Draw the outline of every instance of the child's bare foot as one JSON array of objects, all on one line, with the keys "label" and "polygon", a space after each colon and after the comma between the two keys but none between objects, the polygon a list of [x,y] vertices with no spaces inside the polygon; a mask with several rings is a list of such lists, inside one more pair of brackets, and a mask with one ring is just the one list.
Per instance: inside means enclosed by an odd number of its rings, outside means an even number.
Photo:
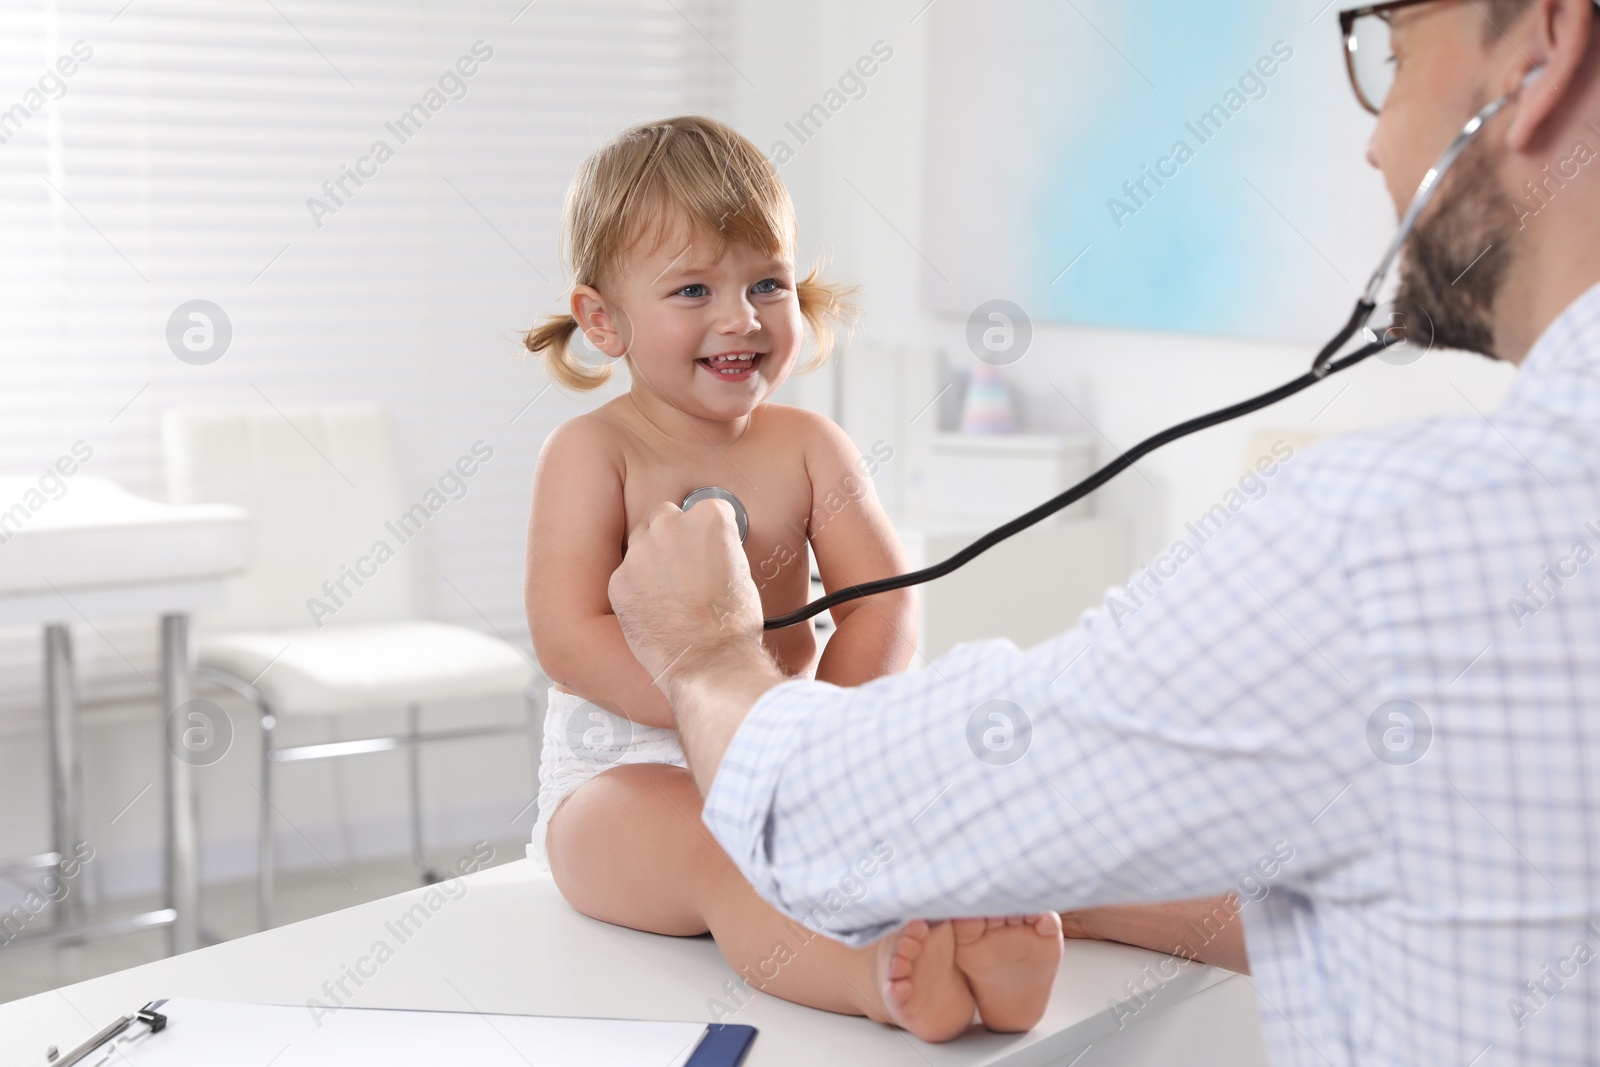
[{"label": "child's bare foot", "polygon": [[954,920],[955,962],[968,981],[982,1021],[988,1029],[1001,1032],[1025,1031],[1037,1025],[1045,1012],[1063,951],[1062,926],[1058,913],[1048,912],[1035,916]]},{"label": "child's bare foot", "polygon": [[976,1000],[956,961],[957,946],[952,923],[946,920],[931,925],[923,920],[911,920],[898,933],[885,937],[879,944],[879,976],[884,1005],[892,1021],[914,1035],[928,1042],[943,1042],[958,1036],[971,1026]]}]

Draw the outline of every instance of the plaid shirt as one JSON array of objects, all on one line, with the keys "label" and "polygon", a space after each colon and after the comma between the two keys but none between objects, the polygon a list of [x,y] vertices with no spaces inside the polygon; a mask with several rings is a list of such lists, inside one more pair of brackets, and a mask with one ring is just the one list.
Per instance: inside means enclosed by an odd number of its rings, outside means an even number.
[{"label": "plaid shirt", "polygon": [[1324,443],[1260,476],[1264,492],[1162,556],[1067,632],[1025,651],[1002,639],[962,645],[924,669],[849,689],[798,679],[771,689],[756,705],[730,745],[704,810],[704,821],[763,896],[786,912],[851,944],[865,944],[909,917],[945,918],[1238,892],[1267,1046],[1274,1064],[1595,1064],[1600,1052],[1600,285],[1575,302],[1536,343],[1499,410],[1369,432]]}]

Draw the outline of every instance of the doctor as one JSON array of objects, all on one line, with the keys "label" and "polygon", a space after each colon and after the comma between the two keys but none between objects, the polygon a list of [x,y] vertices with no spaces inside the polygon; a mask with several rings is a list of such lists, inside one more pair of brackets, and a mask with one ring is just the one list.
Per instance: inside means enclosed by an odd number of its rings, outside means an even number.
[{"label": "doctor", "polygon": [[[1449,175],[1406,250],[1400,303],[1431,319],[1437,342],[1519,364],[1517,381],[1501,409],[1342,437],[1286,465],[1268,493],[1207,543],[1131,618],[1091,610],[1075,628],[1024,652],[1002,639],[961,646],[926,669],[847,689],[782,675],[760,647],[761,611],[727,509],[662,506],[633,535],[610,592],[631,649],[669,695],[704,802],[703,821],[766,899],[797,917],[815,908],[880,840],[895,851],[838,921],[857,945],[908,919],[1184,900],[1236,892],[1270,1055],[1275,1064],[1593,1064],[1600,1040],[1600,31],[1594,0],[1398,0],[1345,15],[1361,51],[1351,71],[1359,102],[1381,114],[1367,152],[1400,207],[1468,116],[1501,93],[1517,92]],[[1142,924],[1146,941],[1177,944],[1186,937],[1158,909]]]}]

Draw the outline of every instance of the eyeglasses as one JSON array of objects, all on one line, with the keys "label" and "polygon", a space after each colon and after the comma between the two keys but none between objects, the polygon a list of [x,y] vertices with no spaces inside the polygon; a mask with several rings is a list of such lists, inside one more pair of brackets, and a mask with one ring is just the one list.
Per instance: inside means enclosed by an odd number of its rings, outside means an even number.
[{"label": "eyeglasses", "polygon": [[1394,0],[1384,3],[1372,4],[1339,12],[1339,21],[1344,43],[1346,65],[1353,89],[1360,104],[1371,113],[1379,114],[1393,83],[1395,59],[1392,51],[1390,19],[1394,11],[1432,0]]},{"label": "eyeglasses", "polygon": [[[1395,61],[1391,45],[1391,17],[1396,10],[1437,0],[1394,0],[1384,3],[1371,4],[1343,11],[1338,16],[1343,37],[1347,70],[1357,99],[1364,108],[1375,115],[1381,111],[1394,81]],[[1594,0],[1595,12],[1600,15],[1600,0]]]}]

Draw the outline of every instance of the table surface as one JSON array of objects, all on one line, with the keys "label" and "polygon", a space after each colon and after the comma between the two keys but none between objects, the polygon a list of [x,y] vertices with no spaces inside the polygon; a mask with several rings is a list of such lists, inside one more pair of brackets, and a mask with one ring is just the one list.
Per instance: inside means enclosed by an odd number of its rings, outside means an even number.
[{"label": "table surface", "polygon": [[[524,859],[462,878],[452,886],[419,889],[0,1006],[1,1063],[41,1064],[48,1045],[71,1047],[108,1021],[153,998],[177,997],[304,1005],[313,997],[332,1005],[329,984],[344,980],[354,1006],[730,1022],[756,1026],[760,1032],[747,1067],[813,1067],[820,1063],[869,1063],[886,1067],[947,1067],[1005,1063],[1008,1067],[1069,1062],[1080,1049],[1119,1029],[1113,1004],[1132,1008],[1131,992],[1163,966],[1170,975],[1176,960],[1127,946],[1070,941],[1044,1023],[1026,1035],[996,1035],[978,1027],[949,1045],[927,1045],[892,1027],[803,1007],[760,994],[729,1015],[714,1018],[717,1002],[734,1007],[723,985],[735,977],[709,937],[671,938],[604,924],[581,916],[562,900],[552,880]],[[1227,972],[1183,963],[1178,974],[1147,995],[1129,1027],[1154,1026],[1165,1008],[1225,980]]]},{"label": "table surface", "polygon": [[[248,513],[240,507],[223,504],[174,505],[138,497],[114,482],[82,476],[65,481],[63,494],[53,500],[15,479],[0,479],[0,501],[22,500],[20,521],[8,511],[6,528],[0,530],[6,551],[0,555],[0,598],[11,611],[1,622],[19,622],[18,613],[43,613],[49,620],[50,603],[59,604],[64,589],[70,595],[82,592],[89,606],[73,601],[84,615],[144,613],[148,608],[142,601],[125,599],[130,588],[160,588],[165,599],[179,604],[170,610],[187,610],[197,598],[194,588],[242,571],[250,560],[251,526]],[[16,607],[29,601],[40,601],[43,607],[26,609]],[[215,600],[199,593],[199,601]]]}]

